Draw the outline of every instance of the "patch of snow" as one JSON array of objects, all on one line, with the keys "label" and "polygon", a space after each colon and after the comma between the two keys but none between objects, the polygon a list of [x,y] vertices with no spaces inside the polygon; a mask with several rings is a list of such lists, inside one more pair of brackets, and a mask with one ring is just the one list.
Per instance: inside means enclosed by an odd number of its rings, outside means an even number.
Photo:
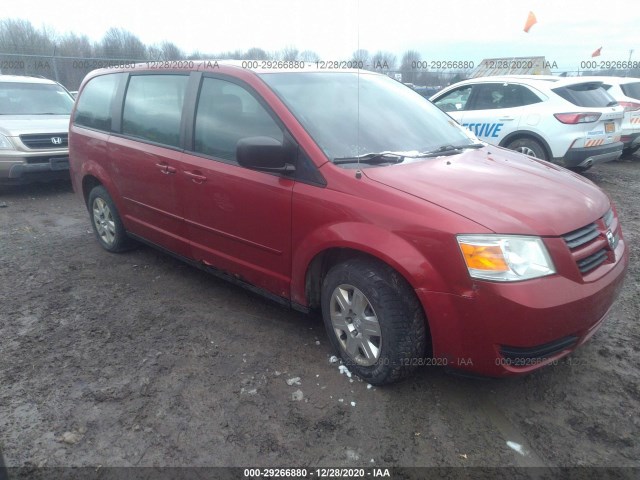
[{"label": "patch of snow", "polygon": [[527,456],[528,452],[523,446],[518,443],[511,441],[507,441],[506,443],[508,447],[509,447],[514,450],[518,453],[523,456]]},{"label": "patch of snow", "polygon": [[346,453],[347,460],[354,461],[360,460],[359,459],[359,455],[354,450],[348,449],[347,449],[345,453]]},{"label": "patch of snow", "polygon": [[301,385],[301,378],[299,377],[294,377],[286,380],[287,385],[291,386],[296,385]]}]

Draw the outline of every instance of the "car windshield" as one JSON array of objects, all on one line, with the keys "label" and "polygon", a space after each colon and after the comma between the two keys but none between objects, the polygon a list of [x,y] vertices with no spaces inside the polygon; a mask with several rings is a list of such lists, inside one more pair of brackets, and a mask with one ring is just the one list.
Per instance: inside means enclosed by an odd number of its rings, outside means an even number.
[{"label": "car windshield", "polygon": [[70,115],[74,100],[63,88],[58,85],[52,84],[5,82],[0,82],[0,115]]},{"label": "car windshield", "polygon": [[475,144],[468,133],[453,120],[420,95],[402,84],[383,75],[351,72],[310,72],[306,73],[264,73],[260,76],[276,93],[296,117],[330,160],[340,159],[342,164],[347,159],[385,152],[404,153],[414,158],[418,153],[435,151],[443,147],[452,145],[462,148]]}]

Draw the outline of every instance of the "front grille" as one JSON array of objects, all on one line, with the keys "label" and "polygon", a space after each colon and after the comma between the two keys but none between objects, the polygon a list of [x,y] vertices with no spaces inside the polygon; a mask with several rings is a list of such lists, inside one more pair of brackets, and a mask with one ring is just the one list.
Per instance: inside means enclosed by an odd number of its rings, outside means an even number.
[{"label": "front grille", "polygon": [[[594,222],[583,227],[570,232],[562,236],[573,257],[580,272],[584,275],[594,270],[604,263],[614,261],[612,250],[614,250],[618,240],[617,225],[614,214],[612,209],[609,209],[604,216]],[[609,244],[608,235],[609,230],[614,236],[613,246]]]},{"label": "front grille", "polygon": [[572,250],[581,246],[585,244],[598,237],[599,233],[595,224],[593,223],[584,227],[571,232],[563,236],[564,239],[568,246]]},{"label": "front grille", "polygon": [[[36,134],[20,135],[20,139],[24,145],[31,149],[51,149],[68,148],[68,133],[53,133],[51,134]],[[60,143],[53,143],[58,142],[59,139]]]},{"label": "front grille", "polygon": [[578,336],[568,336],[555,341],[531,347],[524,347],[501,346],[500,353],[505,359],[509,360],[509,365],[516,366],[527,366],[532,364],[530,360],[542,360],[553,356],[567,349],[572,348],[578,341]]},{"label": "front grille", "polygon": [[593,254],[588,256],[581,260],[577,262],[578,267],[580,271],[584,274],[596,268],[600,265],[605,262],[608,256],[605,249],[602,249],[597,252]]}]

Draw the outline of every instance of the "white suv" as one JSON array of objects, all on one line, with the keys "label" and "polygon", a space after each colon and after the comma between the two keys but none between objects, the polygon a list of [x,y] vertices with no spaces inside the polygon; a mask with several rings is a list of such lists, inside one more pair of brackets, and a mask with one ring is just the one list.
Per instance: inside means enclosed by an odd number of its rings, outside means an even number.
[{"label": "white suv", "polygon": [[588,77],[592,80],[603,82],[603,86],[612,97],[617,101],[620,106],[624,107],[624,117],[622,125],[621,140],[624,144],[625,153],[632,153],[640,148],[640,78],[626,77],[599,76],[597,77]]},{"label": "white suv", "polygon": [[42,78],[7,75],[0,75],[0,184],[18,184],[38,180],[69,179],[68,130],[70,114],[74,99],[65,88],[56,82]]},{"label": "white suv", "polygon": [[618,159],[622,155],[623,145],[621,138],[624,107],[618,105],[616,101],[602,86],[602,82],[590,79],[543,76],[510,75],[479,78],[463,81],[449,87],[430,98],[433,103],[471,131],[482,140],[577,170],[586,170],[594,164]]}]

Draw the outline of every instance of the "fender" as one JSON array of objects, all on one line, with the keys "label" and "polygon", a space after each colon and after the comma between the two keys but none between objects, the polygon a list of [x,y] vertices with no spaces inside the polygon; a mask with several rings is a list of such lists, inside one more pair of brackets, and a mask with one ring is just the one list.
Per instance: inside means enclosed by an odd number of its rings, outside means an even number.
[{"label": "fender", "polygon": [[446,291],[446,284],[441,276],[433,267],[427,258],[408,241],[397,235],[376,225],[354,222],[343,222],[335,224],[326,225],[311,232],[298,243],[299,247],[293,252],[292,259],[291,300],[301,305],[308,306],[308,301],[305,287],[307,271],[316,256],[332,248],[346,248],[362,252],[377,258],[390,266],[400,273],[414,289],[421,288],[429,290]]},{"label": "fender", "polygon": [[[116,195],[117,189],[106,169],[98,163],[93,160],[89,160],[84,162],[83,162],[81,170],[78,175],[80,182],[78,186],[78,194],[82,196],[83,200],[86,205],[86,200],[84,196],[83,187],[84,180],[87,176],[91,176],[97,179],[105,188],[109,193],[119,212],[124,212],[124,207],[121,203],[119,195]],[[123,223],[126,221],[122,218]]]}]

